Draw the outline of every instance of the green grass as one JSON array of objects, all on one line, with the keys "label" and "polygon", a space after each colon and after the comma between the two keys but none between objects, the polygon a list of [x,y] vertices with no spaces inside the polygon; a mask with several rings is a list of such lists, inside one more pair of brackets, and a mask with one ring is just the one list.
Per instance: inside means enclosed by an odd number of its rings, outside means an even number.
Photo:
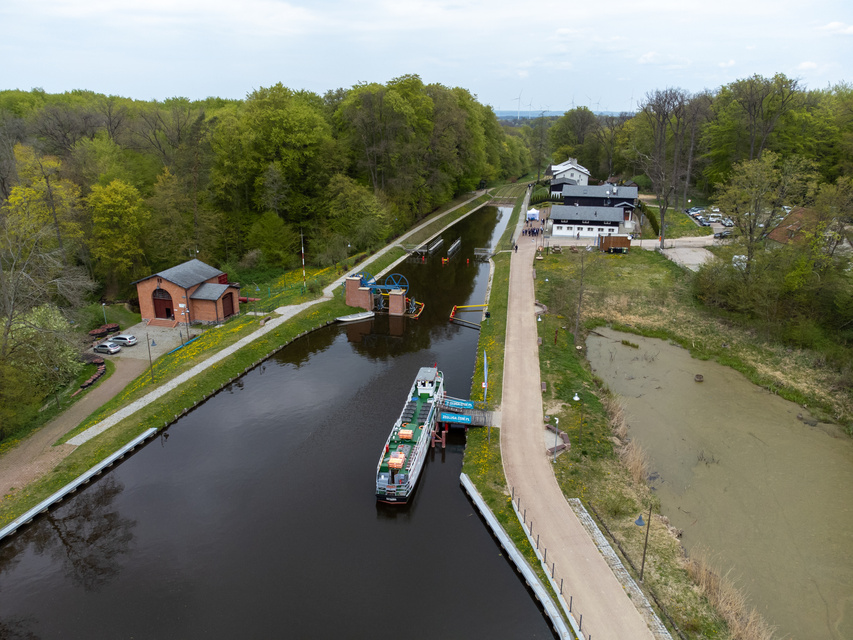
[{"label": "green grass", "polygon": [[[74,395],[81,385],[95,373],[97,366],[89,364],[85,365],[73,380],[56,394],[52,394],[45,399],[45,403],[34,419],[26,425],[12,437],[5,440],[0,444],[0,455],[12,448],[27,437],[73,405],[81,400],[89,393],[105,381],[115,370],[115,364],[109,360],[105,361],[106,368],[105,374],[91,386]],[[61,405],[56,405],[57,395]]]},{"label": "green grass", "polygon": [[[713,235],[713,229],[710,227],[704,227],[697,225],[695,221],[689,216],[679,209],[668,208],[665,222],[666,226],[666,238],[672,239],[686,237],[697,237]],[[647,204],[647,205],[655,214],[659,216],[659,207]]]},{"label": "green grass", "polygon": [[105,324],[104,317],[106,314],[106,323],[117,323],[123,330],[142,321],[139,313],[128,310],[124,303],[110,304],[103,306],[100,303],[96,302],[80,309],[77,316],[80,320],[80,329],[84,333],[97,328]]}]

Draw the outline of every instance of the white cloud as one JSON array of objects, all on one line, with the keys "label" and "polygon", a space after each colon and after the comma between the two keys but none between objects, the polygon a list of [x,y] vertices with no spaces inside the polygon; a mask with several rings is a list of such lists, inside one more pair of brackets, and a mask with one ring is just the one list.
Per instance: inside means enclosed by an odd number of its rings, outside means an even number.
[{"label": "white cloud", "polygon": [[722,62],[718,63],[718,66],[722,68],[729,68],[734,66],[736,62],[732,59],[729,60],[724,62]]},{"label": "white cloud", "polygon": [[821,27],[820,26],[820,30],[827,31],[833,33],[848,35],[853,35],[853,25],[849,25],[841,22],[834,21],[827,24]]},{"label": "white cloud", "polygon": [[803,61],[796,66],[797,69],[802,71],[809,70],[817,69],[818,65],[814,62],[808,61]]}]

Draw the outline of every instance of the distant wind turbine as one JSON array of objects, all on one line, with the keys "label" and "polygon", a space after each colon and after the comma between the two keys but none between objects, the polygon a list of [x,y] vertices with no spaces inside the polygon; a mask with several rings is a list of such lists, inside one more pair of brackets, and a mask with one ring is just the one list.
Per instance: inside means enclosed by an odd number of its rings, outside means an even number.
[{"label": "distant wind turbine", "polygon": [[517,103],[517,116],[516,120],[520,120],[520,104],[521,96],[523,92],[523,88],[519,94],[517,98],[513,99],[518,102]]}]

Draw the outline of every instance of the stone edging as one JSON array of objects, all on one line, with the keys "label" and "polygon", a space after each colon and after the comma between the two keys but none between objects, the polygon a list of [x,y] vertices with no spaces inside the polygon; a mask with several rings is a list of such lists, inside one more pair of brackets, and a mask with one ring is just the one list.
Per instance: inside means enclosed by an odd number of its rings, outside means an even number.
[{"label": "stone edging", "polygon": [[460,482],[473,503],[512,563],[523,577],[526,583],[543,607],[546,615],[549,619],[558,637],[562,639],[574,640],[576,636],[569,629],[547,590],[539,578],[515,546],[512,540],[497,520],[467,475],[463,472],[460,476]]}]

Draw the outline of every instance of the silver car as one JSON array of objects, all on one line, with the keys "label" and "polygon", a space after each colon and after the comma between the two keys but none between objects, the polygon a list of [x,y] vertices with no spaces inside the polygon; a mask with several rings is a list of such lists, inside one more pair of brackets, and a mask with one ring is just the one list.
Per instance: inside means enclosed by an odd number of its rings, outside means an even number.
[{"label": "silver car", "polygon": [[128,334],[120,334],[110,338],[109,341],[123,346],[129,346],[137,344],[137,339],[135,336]]},{"label": "silver car", "polygon": [[112,342],[104,342],[94,347],[93,351],[100,353],[110,354],[111,355],[117,353],[121,350],[121,346]]}]

